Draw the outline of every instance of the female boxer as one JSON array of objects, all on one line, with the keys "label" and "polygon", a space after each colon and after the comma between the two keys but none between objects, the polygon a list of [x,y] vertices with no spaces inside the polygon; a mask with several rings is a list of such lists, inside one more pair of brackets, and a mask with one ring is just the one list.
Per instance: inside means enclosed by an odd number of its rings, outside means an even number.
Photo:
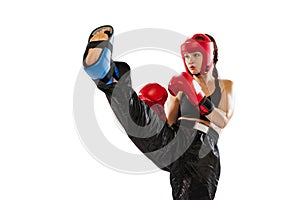
[{"label": "female boxer", "polygon": [[[170,175],[173,195],[174,199],[213,199],[215,195],[220,174],[220,162],[217,144],[220,131],[226,126],[233,114],[233,108],[232,81],[219,79],[218,72],[216,67],[218,51],[216,43],[213,37],[203,34],[196,34],[191,38],[187,39],[181,46],[181,54],[183,59],[186,72],[184,72],[178,76],[172,78],[169,84],[169,90],[172,95],[170,107],[168,115],[168,124],[179,123],[186,121],[190,121],[197,133],[195,139],[189,148],[173,165]],[[189,84],[183,83],[186,79]]]},{"label": "female boxer", "polygon": [[[182,54],[185,61],[186,72],[170,80],[169,91],[173,95],[167,120],[163,108],[167,95],[165,89],[157,84],[147,84],[140,92],[139,97],[131,87],[130,74],[130,67],[125,63],[111,61],[113,34],[113,28],[109,26],[103,26],[94,30],[90,36],[83,61],[85,70],[95,82],[98,88],[105,93],[115,114],[131,139],[139,149],[159,167],[170,172],[173,199],[213,199],[216,189],[219,176],[219,156],[216,144],[220,130],[225,127],[232,114],[231,82],[219,80],[216,72],[217,52],[216,45],[212,37],[208,36],[201,38],[195,36],[184,43],[181,48]],[[156,151],[163,148],[163,151]],[[157,152],[151,155],[153,151]],[[145,128],[138,128],[148,126]]]}]

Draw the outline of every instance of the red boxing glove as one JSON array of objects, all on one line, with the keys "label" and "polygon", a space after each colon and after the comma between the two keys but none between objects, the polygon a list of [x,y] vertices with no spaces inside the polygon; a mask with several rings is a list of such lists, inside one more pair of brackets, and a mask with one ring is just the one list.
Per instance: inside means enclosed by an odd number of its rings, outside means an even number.
[{"label": "red boxing glove", "polygon": [[185,94],[192,105],[196,107],[201,115],[207,115],[213,111],[214,107],[213,103],[205,96],[199,84],[195,81],[191,75],[186,72],[182,72],[181,74],[177,76],[173,76],[170,81],[168,87],[169,92],[174,96],[176,96],[179,91],[181,91]]},{"label": "red boxing glove", "polygon": [[168,97],[168,94],[165,88],[160,85],[161,84],[155,83],[148,83],[140,90],[138,94],[139,98],[152,108],[163,120],[166,120],[166,115],[164,109],[164,105]]}]

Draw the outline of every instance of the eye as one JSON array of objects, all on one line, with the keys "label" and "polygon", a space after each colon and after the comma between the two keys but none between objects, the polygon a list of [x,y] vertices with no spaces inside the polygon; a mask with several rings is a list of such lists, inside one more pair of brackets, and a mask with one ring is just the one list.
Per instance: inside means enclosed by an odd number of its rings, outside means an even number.
[{"label": "eye", "polygon": [[193,55],[194,57],[198,57],[202,55],[199,53],[194,53]]},{"label": "eye", "polygon": [[190,56],[186,54],[184,56],[185,59],[188,59]]}]

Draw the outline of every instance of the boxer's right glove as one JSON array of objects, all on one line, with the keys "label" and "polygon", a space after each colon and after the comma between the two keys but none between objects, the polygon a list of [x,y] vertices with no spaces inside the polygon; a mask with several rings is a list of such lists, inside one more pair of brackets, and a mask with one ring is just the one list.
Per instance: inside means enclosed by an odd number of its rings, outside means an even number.
[{"label": "boxer's right glove", "polygon": [[205,96],[199,84],[195,81],[191,75],[186,72],[182,72],[181,74],[177,76],[173,76],[170,81],[168,87],[168,89],[171,95],[176,96],[179,91],[181,91],[185,94],[192,105],[199,111],[200,115],[207,115],[211,113],[213,111],[214,107],[213,103]]}]

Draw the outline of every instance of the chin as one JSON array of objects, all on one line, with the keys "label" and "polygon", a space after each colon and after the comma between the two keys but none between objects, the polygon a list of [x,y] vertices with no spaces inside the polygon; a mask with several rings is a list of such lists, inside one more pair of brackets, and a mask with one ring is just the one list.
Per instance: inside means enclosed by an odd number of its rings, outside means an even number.
[{"label": "chin", "polygon": [[197,74],[201,72],[195,70],[191,70],[190,73],[193,74]]}]

